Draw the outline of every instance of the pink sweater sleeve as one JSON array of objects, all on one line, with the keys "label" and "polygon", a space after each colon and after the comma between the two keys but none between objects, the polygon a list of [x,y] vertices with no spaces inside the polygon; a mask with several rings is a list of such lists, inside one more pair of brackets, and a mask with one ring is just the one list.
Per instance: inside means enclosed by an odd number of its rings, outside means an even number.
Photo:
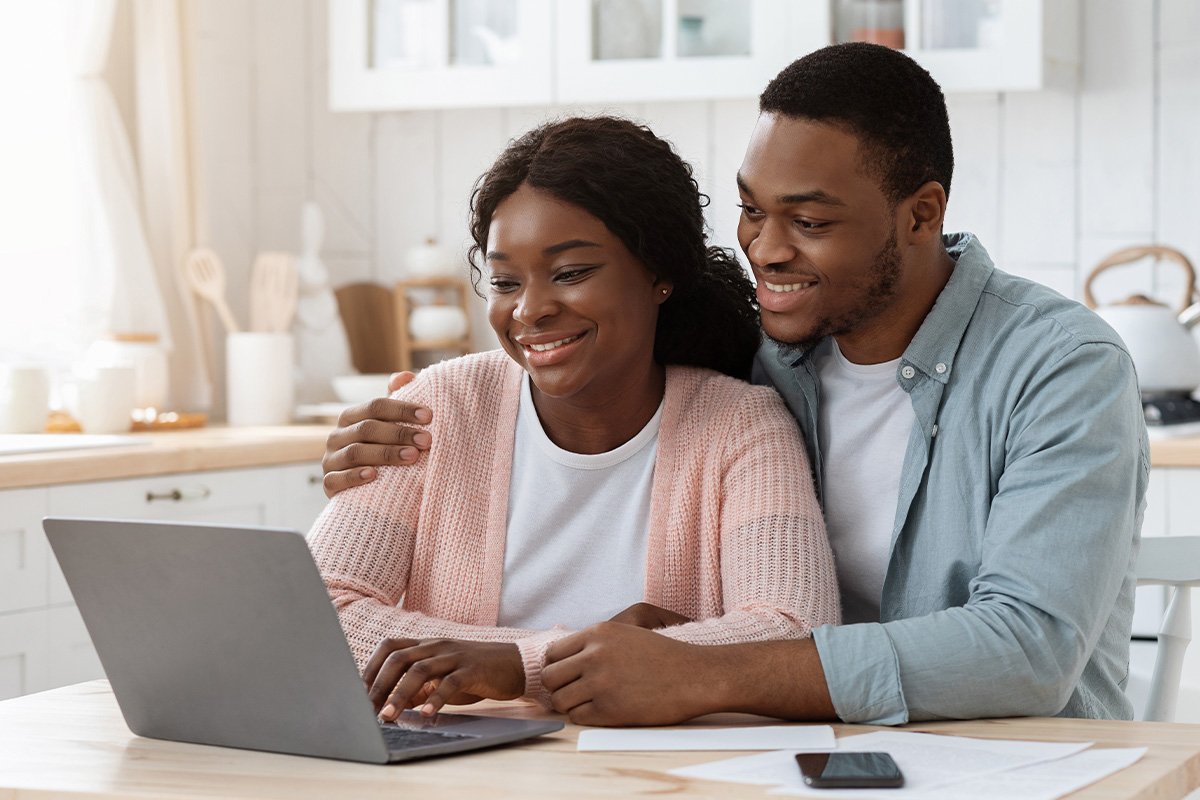
[{"label": "pink sweater sleeve", "polygon": [[718,617],[661,629],[662,634],[691,643],[711,645],[778,639],[808,638],[816,626],[840,623],[840,604],[833,558],[801,436],[793,419],[775,393],[756,388],[740,401],[730,435],[724,438],[720,522],[720,581],[724,614]]},{"label": "pink sweater sleeve", "polygon": [[[379,477],[369,484],[344,491],[334,497],[316,521],[308,539],[360,671],[383,638],[450,638],[481,641],[512,642],[534,635],[535,631],[463,623],[434,617],[397,607],[407,590],[417,537],[424,484],[428,468],[428,455],[412,466],[379,468]],[[458,568],[470,569],[472,565],[437,564],[434,579],[448,581],[453,586],[464,585],[454,577]],[[427,389],[419,381],[403,394],[405,400],[429,404]],[[462,590],[463,614],[475,606],[478,599]]]}]

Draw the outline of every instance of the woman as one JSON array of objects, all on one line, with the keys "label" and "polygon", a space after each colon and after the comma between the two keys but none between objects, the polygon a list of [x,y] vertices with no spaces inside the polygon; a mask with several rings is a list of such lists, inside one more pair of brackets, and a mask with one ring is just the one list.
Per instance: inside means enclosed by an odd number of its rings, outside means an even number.
[{"label": "woman", "polygon": [[477,183],[471,206],[472,271],[476,286],[485,281],[488,316],[503,349],[448,361],[425,370],[400,395],[435,411],[430,430],[437,444],[413,466],[381,469],[376,482],[337,494],[313,528],[312,548],[381,718],[392,719],[406,706],[431,714],[445,702],[527,697],[546,702],[539,676],[547,646],[568,632],[610,617],[697,644],[803,637],[840,616],[832,559],[796,425],[774,392],[739,381],[760,339],[752,286],[731,252],[706,247],[700,196],[689,166],[647,129],[617,118],[575,119],[544,125],[513,142]]}]

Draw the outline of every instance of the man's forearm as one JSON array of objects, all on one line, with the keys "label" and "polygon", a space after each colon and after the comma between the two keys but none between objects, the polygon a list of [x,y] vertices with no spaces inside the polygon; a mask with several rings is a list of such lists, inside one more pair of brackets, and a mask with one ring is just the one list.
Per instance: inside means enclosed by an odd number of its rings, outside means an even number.
[{"label": "man's forearm", "polygon": [[802,640],[772,641],[708,647],[700,647],[697,655],[700,676],[712,690],[712,712],[733,711],[800,720],[834,720],[836,716],[817,649],[811,638]]}]

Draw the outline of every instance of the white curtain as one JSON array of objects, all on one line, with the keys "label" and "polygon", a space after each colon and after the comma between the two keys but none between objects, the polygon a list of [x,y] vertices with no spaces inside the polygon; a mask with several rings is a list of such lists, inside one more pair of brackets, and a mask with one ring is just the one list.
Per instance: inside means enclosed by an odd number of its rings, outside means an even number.
[{"label": "white curtain", "polygon": [[117,0],[74,0],[69,4],[67,58],[73,58],[74,87],[73,108],[79,166],[78,176],[84,223],[84,251],[91,263],[81,269],[79,278],[84,286],[83,317],[93,323],[93,339],[109,333],[157,334],[164,347],[172,346],[159,284],[142,224],[139,184],[129,140],[104,74]]},{"label": "white curtain", "polygon": [[197,215],[204,207],[189,131],[191,80],[187,46],[187,19],[179,0],[134,0],[138,150],[148,238],[161,285],[175,347],[171,363],[171,391],[174,408],[207,409],[212,407],[211,355],[205,355],[206,339],[195,301],[180,276],[180,267],[189,249],[208,238],[204,220]]}]

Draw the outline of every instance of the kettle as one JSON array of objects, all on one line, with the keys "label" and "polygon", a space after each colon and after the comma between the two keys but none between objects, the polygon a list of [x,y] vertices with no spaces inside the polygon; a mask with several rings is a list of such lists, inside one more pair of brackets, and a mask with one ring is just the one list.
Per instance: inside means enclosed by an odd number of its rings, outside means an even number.
[{"label": "kettle", "polygon": [[[1200,385],[1200,347],[1189,331],[1200,319],[1200,303],[1189,304],[1197,291],[1194,267],[1180,251],[1164,246],[1146,245],[1122,249],[1106,257],[1091,272],[1084,283],[1084,302],[1115,330],[1126,345],[1136,369],[1140,389],[1144,395],[1190,393]],[[1092,292],[1092,283],[1101,272],[1119,265],[1141,260],[1148,257],[1173,261],[1185,271],[1187,279],[1183,303],[1179,312],[1144,295],[1134,295],[1123,301],[1099,307]]]}]

